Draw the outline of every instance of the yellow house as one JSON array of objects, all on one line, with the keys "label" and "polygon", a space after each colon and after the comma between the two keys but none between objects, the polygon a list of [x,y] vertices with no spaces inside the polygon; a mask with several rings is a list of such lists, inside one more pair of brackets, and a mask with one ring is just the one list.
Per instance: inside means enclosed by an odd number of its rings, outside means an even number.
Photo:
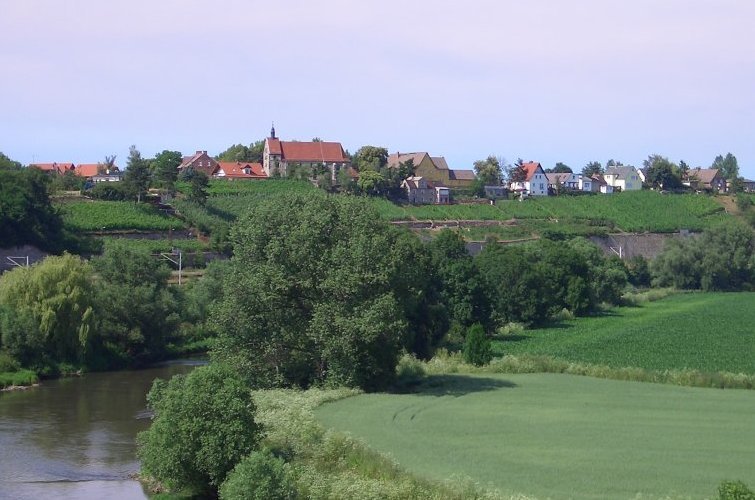
[{"label": "yellow house", "polygon": [[389,168],[393,168],[398,167],[400,163],[405,163],[412,160],[415,170],[414,176],[422,177],[430,181],[434,184],[441,184],[450,187],[469,187],[476,178],[473,170],[468,170],[450,169],[444,157],[432,157],[426,152],[402,153],[397,152],[388,156],[388,164]]}]

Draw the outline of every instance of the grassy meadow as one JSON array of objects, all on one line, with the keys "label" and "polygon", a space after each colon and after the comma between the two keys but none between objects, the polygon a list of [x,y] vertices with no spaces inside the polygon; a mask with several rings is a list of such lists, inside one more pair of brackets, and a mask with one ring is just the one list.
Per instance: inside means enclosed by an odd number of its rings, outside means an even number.
[{"label": "grassy meadow", "polygon": [[124,230],[153,231],[166,231],[185,227],[184,223],[178,219],[159,212],[154,206],[124,201],[82,201],[80,202],[71,202],[59,205],[65,227],[75,231],[101,231]]},{"label": "grassy meadow", "polygon": [[658,301],[645,303],[637,307],[623,307],[610,310],[599,316],[563,321],[551,328],[528,330],[494,341],[494,352],[498,355],[507,354],[518,355],[525,354],[546,355],[565,360],[606,365],[613,367],[635,367],[653,370],[692,369],[704,372],[727,372],[755,374],[755,293],[691,293],[674,295]]},{"label": "grassy meadow", "polygon": [[439,480],[461,475],[500,491],[504,496],[524,495],[537,498],[710,498],[722,480],[736,478],[753,485],[755,478],[755,395],[750,391],[704,389],[599,379],[557,374],[516,374],[508,375],[431,375],[413,394],[364,394],[325,405],[316,410],[316,417],[328,427],[347,432],[397,461],[402,467],[425,478]]}]

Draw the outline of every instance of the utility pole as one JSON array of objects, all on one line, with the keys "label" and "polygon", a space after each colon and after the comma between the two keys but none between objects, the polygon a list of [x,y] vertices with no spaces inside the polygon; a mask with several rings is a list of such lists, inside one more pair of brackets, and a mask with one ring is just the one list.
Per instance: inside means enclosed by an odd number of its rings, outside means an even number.
[{"label": "utility pole", "polygon": [[[170,261],[178,266],[178,285],[180,286],[182,283],[182,251],[179,249],[173,248],[170,253],[160,253],[161,257],[166,260]],[[177,255],[177,261],[175,256]]]}]

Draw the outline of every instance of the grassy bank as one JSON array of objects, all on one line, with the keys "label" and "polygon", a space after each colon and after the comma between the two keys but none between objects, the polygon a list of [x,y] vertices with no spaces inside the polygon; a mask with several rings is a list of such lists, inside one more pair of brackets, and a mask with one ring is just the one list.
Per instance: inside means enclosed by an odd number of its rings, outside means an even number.
[{"label": "grassy bank", "polygon": [[528,355],[545,356],[578,363],[601,365],[613,368],[632,367],[653,371],[684,370],[705,373],[727,372],[755,375],[755,307],[755,293],[691,293],[675,295],[658,301],[645,303],[637,307],[622,307],[611,310],[598,317],[580,318],[563,321],[550,328],[521,331],[494,341],[494,352],[499,355]]},{"label": "grassy bank", "polygon": [[9,388],[15,386],[29,386],[38,383],[39,379],[36,373],[30,370],[18,370],[20,371],[8,372],[0,372],[0,390]]},{"label": "grassy bank", "polygon": [[755,480],[755,421],[750,417],[755,404],[750,391],[724,391],[627,382],[551,374],[471,376],[445,375],[428,377],[413,394],[365,394],[324,405],[315,415],[330,428],[350,432],[376,450],[392,455],[402,466],[433,481],[461,473],[499,489],[505,495],[529,495],[544,498],[641,498],[678,497],[703,498],[713,496],[720,481],[734,476],[752,484]]}]

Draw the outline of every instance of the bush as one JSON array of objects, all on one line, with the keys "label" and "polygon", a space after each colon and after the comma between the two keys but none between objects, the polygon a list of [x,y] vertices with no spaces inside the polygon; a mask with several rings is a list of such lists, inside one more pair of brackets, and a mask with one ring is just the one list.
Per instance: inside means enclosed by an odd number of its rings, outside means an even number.
[{"label": "bush", "polygon": [[281,459],[274,456],[270,450],[264,449],[250,455],[244,459],[234,468],[220,488],[220,498],[224,500],[282,500],[295,498],[295,491],[293,481],[289,476],[285,462]]},{"label": "bush", "polygon": [[755,500],[755,493],[750,489],[741,481],[723,481],[718,488],[719,496],[719,500]]},{"label": "bush", "polygon": [[423,363],[411,354],[405,353],[399,360],[396,370],[396,384],[400,387],[404,387],[416,385],[422,380],[425,375],[425,371]]},{"label": "bush", "polygon": [[88,195],[95,199],[110,201],[125,201],[131,199],[131,194],[126,185],[120,182],[116,183],[105,182],[96,184],[88,191]]},{"label": "bush", "polygon": [[12,357],[8,353],[0,351],[0,373],[5,372],[14,372],[20,369],[20,365],[17,360]]},{"label": "bush", "polygon": [[491,344],[485,333],[482,325],[476,324],[470,327],[467,333],[463,351],[464,359],[467,363],[473,364],[477,366],[482,366],[489,363],[492,358]]},{"label": "bush", "polygon": [[193,493],[214,495],[230,471],[247,455],[255,449],[259,438],[259,428],[254,419],[255,407],[247,386],[237,372],[223,365],[212,365],[195,369],[189,376],[175,375],[170,381],[156,380],[148,396],[148,406],[156,413],[150,429],[138,435],[138,455],[142,462],[142,470],[145,475],[153,478],[171,490],[188,489]]}]

